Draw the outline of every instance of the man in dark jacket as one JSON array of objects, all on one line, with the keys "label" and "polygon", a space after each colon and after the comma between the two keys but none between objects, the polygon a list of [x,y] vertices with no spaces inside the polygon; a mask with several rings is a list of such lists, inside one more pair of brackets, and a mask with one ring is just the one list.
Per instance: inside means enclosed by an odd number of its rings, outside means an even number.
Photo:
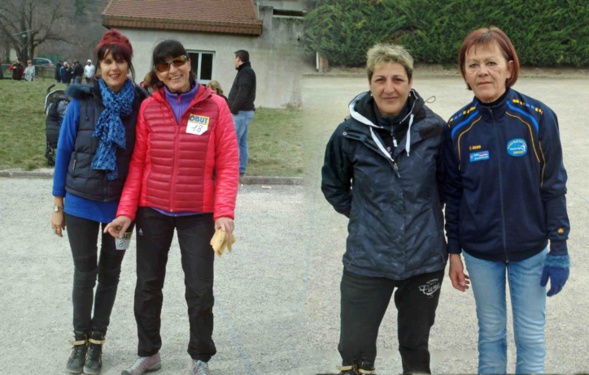
[{"label": "man in dark jacket", "polygon": [[8,68],[13,71],[12,72],[12,79],[15,80],[22,80],[24,73],[24,68],[19,59],[16,59],[15,63],[14,63]]},{"label": "man in dark jacket", "polygon": [[443,227],[443,170],[441,166],[442,133],[445,121],[425,106],[423,99],[412,88],[413,59],[402,46],[376,45],[368,51],[367,67],[370,91],[359,94],[349,105],[350,115],[334,132],[327,146],[322,174],[322,192],[335,210],[349,218],[347,245],[343,259],[344,269],[341,285],[341,327],[339,349],[342,358],[341,375],[349,375],[373,373],[376,356],[376,344],[379,327],[394,290],[398,327],[399,349],[402,359],[403,373],[430,373],[430,357],[428,349],[429,333],[433,325],[447,258]]},{"label": "man in dark jacket", "polygon": [[83,83],[82,82],[82,78],[84,71],[84,69],[80,62],[76,60],[74,63],[73,72],[73,77],[74,83],[79,84]]},{"label": "man in dark jacket", "polygon": [[55,70],[54,77],[57,83],[61,83],[62,82],[61,77],[62,62],[60,59],[57,64],[55,68]]},{"label": "man in dark jacket", "polygon": [[244,50],[239,50],[234,53],[234,64],[238,72],[229,93],[228,102],[235,126],[239,145],[239,156],[240,162],[239,169],[241,177],[245,174],[248,157],[248,126],[251,122],[253,118],[255,109],[254,103],[256,94],[256,76],[249,60],[249,53]]}]

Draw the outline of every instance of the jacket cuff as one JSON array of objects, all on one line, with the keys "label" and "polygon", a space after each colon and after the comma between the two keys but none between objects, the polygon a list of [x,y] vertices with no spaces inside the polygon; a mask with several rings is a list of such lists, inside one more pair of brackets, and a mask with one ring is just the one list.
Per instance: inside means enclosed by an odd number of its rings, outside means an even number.
[{"label": "jacket cuff", "polygon": [[551,240],[550,243],[550,255],[556,255],[554,256],[561,255],[567,255],[568,253],[567,245],[565,240],[558,241],[556,240]]},{"label": "jacket cuff", "polygon": [[450,241],[449,240],[447,247],[448,253],[451,254],[461,254],[462,250],[458,242]]},{"label": "jacket cuff", "polygon": [[545,265],[550,267],[561,268],[569,268],[570,266],[570,259],[568,255],[552,255],[552,253],[551,253],[546,257],[545,261]]}]

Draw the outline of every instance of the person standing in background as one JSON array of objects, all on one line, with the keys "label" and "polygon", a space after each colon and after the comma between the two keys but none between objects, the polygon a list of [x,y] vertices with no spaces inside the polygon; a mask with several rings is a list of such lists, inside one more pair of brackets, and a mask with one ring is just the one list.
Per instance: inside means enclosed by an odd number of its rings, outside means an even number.
[{"label": "person standing in background", "polygon": [[9,70],[12,70],[12,79],[20,81],[23,77],[24,68],[18,59],[17,58],[14,64],[10,65]]},{"label": "person standing in background", "polygon": [[56,65],[54,75],[54,77],[57,83],[61,83],[61,76],[62,66],[62,62],[60,59]]},{"label": "person standing in background", "polygon": [[211,80],[213,81],[209,81],[206,85],[206,87],[212,90],[218,95],[222,97],[227,101],[228,100],[226,96],[225,96],[222,88],[219,82],[215,80]]},{"label": "person standing in background", "polygon": [[27,66],[24,71],[24,76],[25,80],[31,82],[34,80],[35,76],[35,67],[32,62],[32,60],[28,60],[27,62]]},{"label": "person standing in background", "polygon": [[234,64],[235,68],[238,72],[235,78],[229,94],[228,101],[229,107],[232,114],[237,136],[239,147],[239,168],[240,176],[244,175],[246,171],[248,156],[248,127],[254,116],[255,107],[254,104],[256,93],[256,76],[249,59],[249,53],[245,50],[239,50],[234,53]]},{"label": "person standing in background", "polygon": [[66,60],[63,64],[62,68],[60,69],[61,75],[61,80],[64,84],[68,85],[71,83],[72,75],[73,70],[72,69],[67,61]]},{"label": "person standing in background", "polygon": [[90,59],[88,59],[85,67],[84,68],[84,76],[86,83],[86,84],[90,84],[92,81],[94,77],[95,71],[95,67]]},{"label": "person standing in background", "polygon": [[82,80],[82,77],[84,73],[84,69],[81,65],[79,61],[76,60],[74,63],[73,75],[74,79],[74,83],[79,84],[81,84]]}]

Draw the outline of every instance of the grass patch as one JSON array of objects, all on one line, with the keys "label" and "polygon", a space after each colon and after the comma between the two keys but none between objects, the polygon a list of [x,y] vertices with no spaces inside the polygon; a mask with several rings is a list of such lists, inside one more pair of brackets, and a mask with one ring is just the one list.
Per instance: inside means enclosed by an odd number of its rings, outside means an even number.
[{"label": "grass patch", "polygon": [[[5,80],[0,80],[0,169],[14,169],[33,170],[46,167],[45,150],[46,141],[45,130],[44,100],[48,86],[56,82],[50,79],[38,79],[32,82]],[[293,109],[273,109],[261,108],[256,110],[254,118],[249,127],[249,159],[247,174],[251,176],[303,176],[302,137],[302,111]],[[66,88],[64,84],[58,84],[53,89]]]},{"label": "grass patch", "polygon": [[302,111],[297,109],[275,109],[262,108],[256,109],[253,121],[249,126],[248,133],[249,155],[246,175],[257,176],[282,176],[287,177],[302,176],[303,172],[302,137]]},{"label": "grass patch", "polygon": [[[45,151],[46,140],[45,129],[44,100],[47,88],[56,81],[48,79],[39,79],[32,82],[7,80],[0,80],[0,169],[18,168],[26,170],[33,170],[46,166]],[[66,85],[59,85],[55,87],[62,88]]]}]

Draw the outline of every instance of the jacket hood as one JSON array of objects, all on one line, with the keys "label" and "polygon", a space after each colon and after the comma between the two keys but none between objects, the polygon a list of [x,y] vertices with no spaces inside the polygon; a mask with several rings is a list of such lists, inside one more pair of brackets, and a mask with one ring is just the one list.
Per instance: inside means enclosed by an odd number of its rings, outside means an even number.
[{"label": "jacket hood", "polygon": [[[90,97],[95,96],[101,99],[100,88],[99,90],[98,81],[95,81],[93,85],[89,85],[75,84],[71,85],[66,88],[66,94],[68,97],[81,100]],[[135,92],[135,100],[143,101],[149,95],[146,90],[134,84]]]},{"label": "jacket hood", "polygon": [[89,85],[73,84],[75,85],[71,85],[66,88],[66,95],[71,98],[78,99],[83,99],[93,95],[93,86]]},{"label": "jacket hood", "polygon": [[[373,127],[382,128],[378,123],[375,111],[374,99],[369,90],[356,96],[349,104],[349,108],[350,116],[362,124]],[[406,115],[400,122],[401,123],[408,121],[419,114],[424,106],[424,101],[415,90],[412,89],[409,94],[407,101],[409,106],[409,109]]]},{"label": "jacket hood", "polygon": [[[350,116],[360,123],[369,127],[371,136],[377,145],[386,156],[390,157],[385,150],[384,146],[378,137],[374,134],[374,128],[385,128],[378,123],[375,111],[374,99],[369,91],[360,94],[353,99],[349,105]],[[411,89],[407,100],[408,110],[406,114],[398,123],[401,124],[408,121],[407,132],[405,138],[405,149],[409,157],[411,146],[411,133],[413,123],[418,121],[425,117],[424,105],[424,101],[415,90]],[[419,129],[420,132],[424,129]]]}]

